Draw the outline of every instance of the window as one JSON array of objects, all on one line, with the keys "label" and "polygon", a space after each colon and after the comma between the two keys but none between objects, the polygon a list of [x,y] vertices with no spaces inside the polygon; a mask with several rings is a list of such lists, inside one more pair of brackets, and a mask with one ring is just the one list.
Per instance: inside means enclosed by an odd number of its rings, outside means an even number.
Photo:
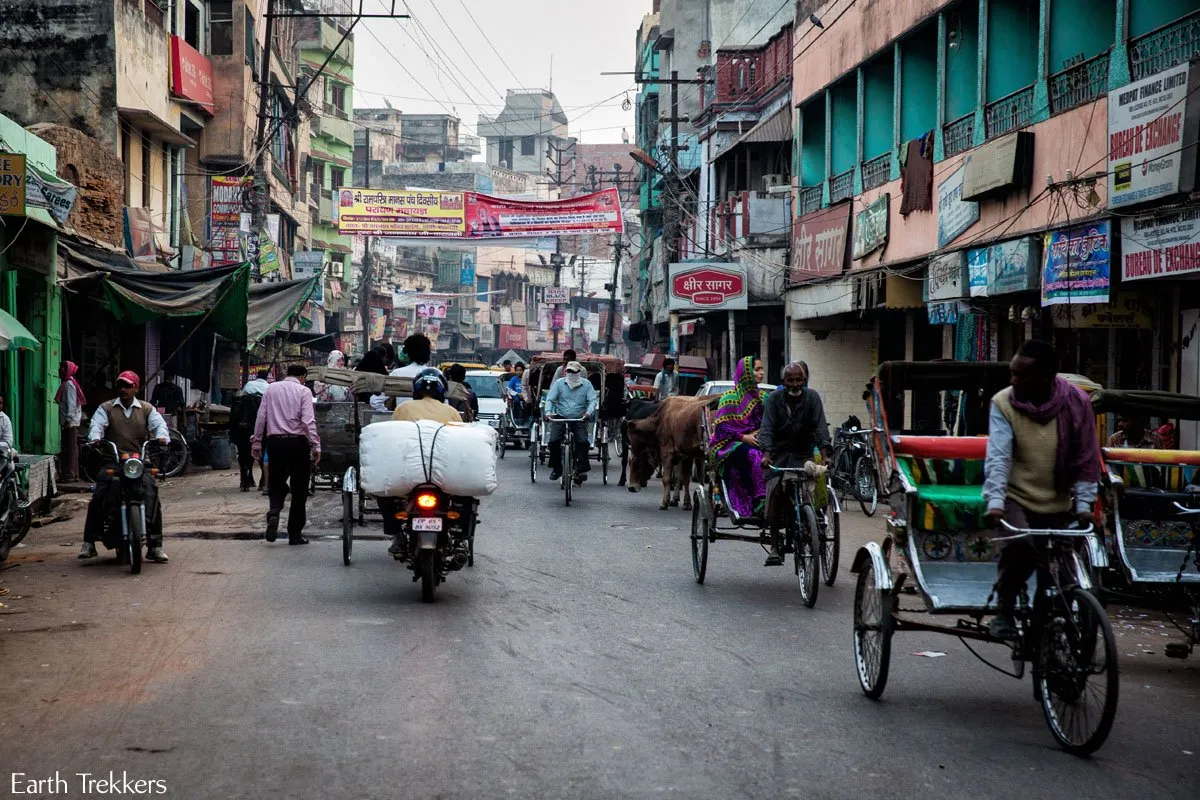
[{"label": "window", "polygon": [[253,16],[247,8],[245,11],[245,28],[244,32],[246,64],[250,65],[253,76],[257,79],[258,75],[257,60],[255,42],[255,22]]},{"label": "window", "polygon": [[234,51],[233,46],[234,37],[233,22],[232,0],[210,0],[210,55],[232,55]]},{"label": "window", "polygon": [[477,277],[477,301],[482,302],[487,302],[489,299],[489,278],[485,277]]},{"label": "window", "polygon": [[163,27],[164,17],[163,9],[156,0],[145,0],[144,6],[145,10],[145,15],[148,21],[160,27]]},{"label": "window", "polygon": [[345,86],[331,81],[330,86],[331,104],[335,110],[344,112],[346,107],[346,97],[345,99],[346,90]]},{"label": "window", "polygon": [[338,168],[331,168],[331,189],[335,192],[345,184],[345,170]]},{"label": "window", "polygon": [[499,156],[500,166],[507,168],[512,169],[514,164],[513,157],[513,139],[509,138],[501,138],[499,141]]},{"label": "window", "polygon": [[324,162],[314,161],[313,168],[313,181],[317,189],[323,189],[325,186],[325,166]]},{"label": "window", "polygon": [[184,40],[199,52],[204,53],[203,43],[201,39],[202,23],[202,10],[196,3],[188,1],[185,6],[184,15]]},{"label": "window", "polygon": [[536,140],[534,136],[525,136],[521,138],[521,156],[531,156],[535,154]]}]

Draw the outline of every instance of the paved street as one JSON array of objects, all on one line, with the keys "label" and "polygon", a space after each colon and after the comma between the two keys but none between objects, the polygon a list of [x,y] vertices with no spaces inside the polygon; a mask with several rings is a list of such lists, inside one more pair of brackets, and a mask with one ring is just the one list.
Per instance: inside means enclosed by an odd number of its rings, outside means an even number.
[{"label": "paved street", "polygon": [[[851,576],[845,571],[856,544],[876,535],[883,523],[848,512],[842,574],[811,611],[801,606],[791,569],[765,569],[755,546],[721,542],[713,546],[706,586],[693,582],[683,511],[657,511],[657,495],[588,483],[565,510],[557,486],[528,483],[525,453],[512,453],[501,465],[502,490],[484,504],[475,568],[451,575],[434,605],[423,605],[408,573],[386,556],[382,540],[361,541],[353,567],[343,567],[333,533],[335,495],[321,495],[313,544],[305,549],[229,537],[260,530],[265,498],[228,491],[236,479],[210,472],[173,483],[165,492],[171,562],[132,577],[108,558],[85,566],[75,560],[81,518],[35,531],[1,574],[0,697],[4,773],[63,774],[78,797],[77,772],[164,780],[170,797],[419,798],[817,797],[1195,797],[1200,784],[1200,661],[1170,662],[1151,647],[1158,628],[1132,614],[1117,624],[1123,646],[1121,707],[1109,743],[1090,761],[1058,751],[1025,682],[989,671],[954,640],[910,635],[896,638],[888,692],[878,704],[861,696],[850,650]],[[924,649],[948,654],[940,659],[911,656]]]}]

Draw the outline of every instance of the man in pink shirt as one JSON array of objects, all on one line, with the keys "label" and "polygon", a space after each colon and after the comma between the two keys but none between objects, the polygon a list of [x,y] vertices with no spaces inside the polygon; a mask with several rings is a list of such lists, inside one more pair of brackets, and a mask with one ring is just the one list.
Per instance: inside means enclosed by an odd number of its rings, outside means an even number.
[{"label": "man in pink shirt", "polygon": [[303,384],[308,372],[303,365],[293,365],[288,368],[286,380],[269,385],[265,392],[257,415],[252,442],[252,455],[260,459],[265,445],[270,466],[268,481],[269,508],[265,538],[269,543],[276,540],[281,513],[290,482],[292,497],[287,525],[290,545],[306,545],[309,541],[301,535],[306,522],[306,508],[311,470],[320,460],[320,442],[314,417],[312,392]]}]

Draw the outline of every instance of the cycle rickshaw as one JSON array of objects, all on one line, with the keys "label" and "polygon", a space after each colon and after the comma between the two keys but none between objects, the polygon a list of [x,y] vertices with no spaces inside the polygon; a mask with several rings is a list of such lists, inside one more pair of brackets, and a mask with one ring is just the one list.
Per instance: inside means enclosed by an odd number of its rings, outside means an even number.
[{"label": "cycle rickshaw", "polygon": [[[1171,658],[1186,659],[1200,643],[1200,536],[1196,535],[1200,514],[1200,454],[1197,450],[1114,448],[1102,448],[1105,469],[1102,480],[1103,536],[1110,567],[1100,571],[1103,597],[1125,604],[1159,610],[1184,635],[1184,641],[1166,644],[1164,654]],[[1122,391],[1102,390],[1091,396],[1096,414],[1113,413],[1121,416],[1174,421],[1200,421],[1200,398],[1161,391]]]},{"label": "cycle rickshaw", "polygon": [[[992,394],[1010,383],[1010,371],[1007,363],[891,362],[881,364],[866,393],[877,457],[891,495],[883,543],[870,542],[855,555],[851,572],[857,575],[853,620],[853,649],[859,681],[866,696],[878,700],[887,683],[893,634],[902,630],[954,635],[981,661],[1012,677],[1022,678],[1026,662],[1031,664],[1034,695],[1056,740],[1063,749],[1079,756],[1091,753],[1105,741],[1114,719],[1118,693],[1116,640],[1104,610],[1092,591],[1092,579],[1084,560],[1101,569],[1106,562],[1099,537],[1094,530],[989,530],[983,524],[982,470],[987,446],[986,427]],[[981,618],[996,612],[993,602],[1000,544],[1017,538],[1032,541],[1037,553],[1036,583],[1020,599],[1016,613],[1020,633],[1016,641],[993,640]],[[893,435],[887,409],[905,391],[958,393],[958,411],[966,436]],[[923,600],[925,613],[957,617],[952,625],[938,625],[913,616],[921,611],[900,608],[900,596],[910,582]],[[971,642],[1003,644],[1011,648],[1011,670],[987,661]]]},{"label": "cycle rickshaw", "polygon": [[[769,469],[782,475],[783,488],[790,501],[790,508],[784,512],[784,526],[781,553],[793,555],[794,569],[803,602],[809,609],[815,605],[821,579],[828,587],[835,583],[840,543],[840,504],[835,494],[828,490],[828,503],[821,508],[814,500],[818,484],[826,475],[827,467],[809,461],[801,468]],[[767,520],[759,516],[740,517],[727,501],[728,491],[724,478],[707,465],[707,458],[697,471],[695,479],[700,485],[693,488],[692,519],[690,539],[693,568],[697,583],[703,584],[706,576],[709,547],[711,543],[721,540],[757,543],[765,550],[771,543]],[[712,433],[712,408],[704,408],[701,414],[701,436],[706,448]]]}]

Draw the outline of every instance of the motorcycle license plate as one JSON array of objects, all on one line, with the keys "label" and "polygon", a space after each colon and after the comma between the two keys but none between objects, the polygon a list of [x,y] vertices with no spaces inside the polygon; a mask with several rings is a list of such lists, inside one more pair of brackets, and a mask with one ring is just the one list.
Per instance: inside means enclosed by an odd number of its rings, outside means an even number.
[{"label": "motorcycle license plate", "polygon": [[439,517],[414,517],[412,521],[413,530],[418,531],[442,531],[443,527],[443,520]]}]

